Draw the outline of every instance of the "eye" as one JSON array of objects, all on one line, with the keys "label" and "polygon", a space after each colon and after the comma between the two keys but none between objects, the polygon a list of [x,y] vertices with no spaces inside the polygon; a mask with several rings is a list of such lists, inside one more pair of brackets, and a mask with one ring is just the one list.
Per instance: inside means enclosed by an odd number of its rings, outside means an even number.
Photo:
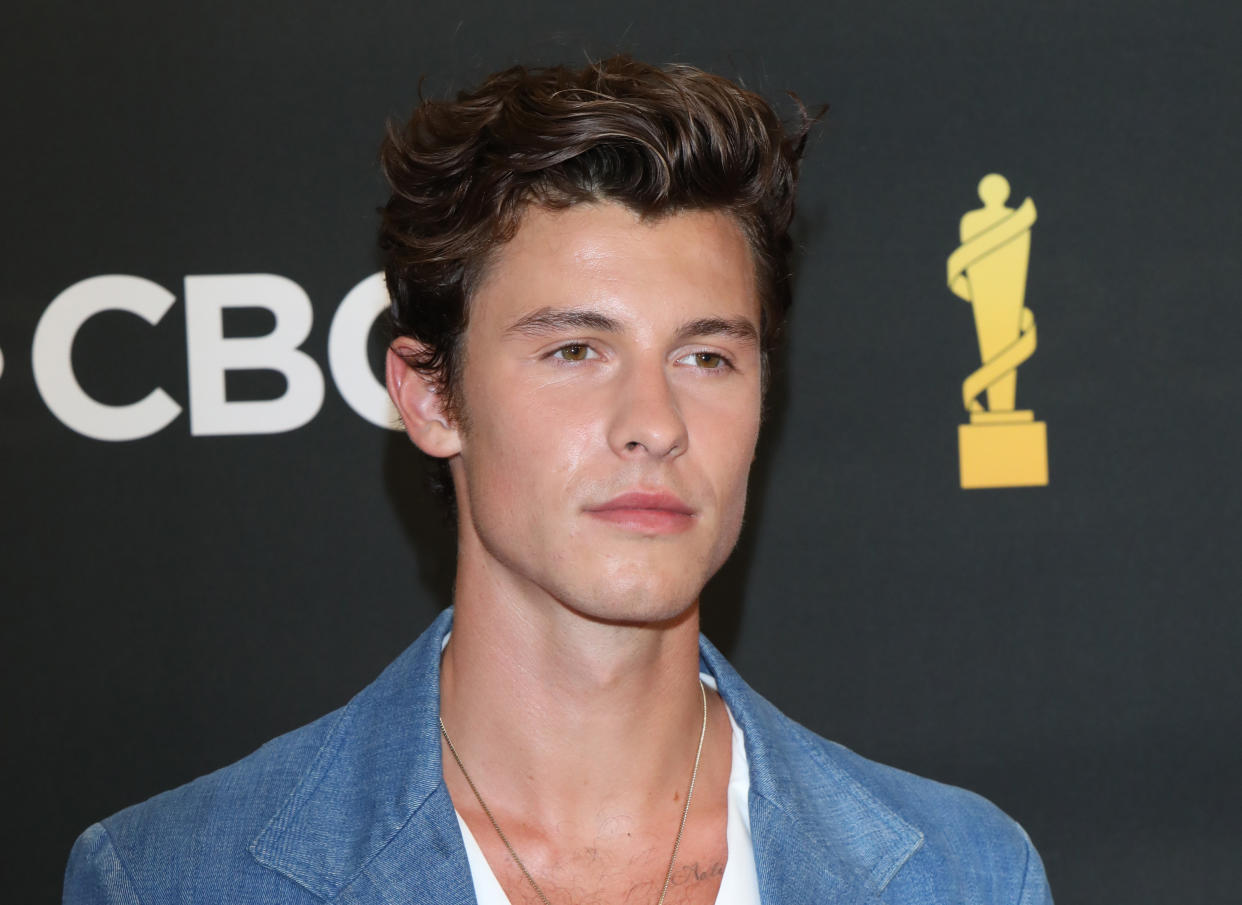
[{"label": "eye", "polygon": [[691,365],[695,367],[710,370],[726,369],[730,364],[722,354],[705,351],[698,351],[685,356],[678,361],[682,363]]},{"label": "eye", "polygon": [[587,345],[583,343],[572,343],[559,348],[552,353],[554,357],[559,358],[564,361],[577,362],[586,360],[593,357],[598,357],[598,354]]}]

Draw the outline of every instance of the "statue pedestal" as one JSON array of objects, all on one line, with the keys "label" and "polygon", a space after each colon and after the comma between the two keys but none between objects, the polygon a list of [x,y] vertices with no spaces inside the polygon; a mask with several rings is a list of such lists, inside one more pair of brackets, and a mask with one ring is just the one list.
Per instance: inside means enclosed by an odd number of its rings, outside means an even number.
[{"label": "statue pedestal", "polygon": [[1011,412],[980,412],[972,415],[972,424],[959,425],[959,453],[961,488],[966,489],[1027,486],[1044,486],[1048,484],[1046,423],[1034,421],[1032,412]]}]

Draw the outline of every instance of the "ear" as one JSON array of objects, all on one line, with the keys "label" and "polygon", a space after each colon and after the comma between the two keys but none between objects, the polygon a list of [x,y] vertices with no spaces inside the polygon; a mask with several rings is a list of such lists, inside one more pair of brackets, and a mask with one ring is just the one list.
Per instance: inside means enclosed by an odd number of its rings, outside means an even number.
[{"label": "ear", "polygon": [[386,360],[386,381],[389,394],[403,420],[406,432],[415,445],[428,455],[439,458],[448,458],[462,451],[459,433],[444,409],[444,400],[434,380],[410,364],[425,350],[422,345],[410,337],[397,337],[389,347]]}]

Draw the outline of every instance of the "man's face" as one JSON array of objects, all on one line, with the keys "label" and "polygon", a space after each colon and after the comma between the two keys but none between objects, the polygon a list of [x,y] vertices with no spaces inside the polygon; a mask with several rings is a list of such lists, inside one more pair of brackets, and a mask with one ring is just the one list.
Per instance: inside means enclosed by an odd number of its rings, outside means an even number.
[{"label": "man's face", "polygon": [[722,213],[689,211],[646,222],[623,206],[606,202],[556,211],[531,206],[512,240],[500,248],[471,302],[459,396],[463,416],[459,455],[450,461],[459,503],[459,572],[508,598],[562,606],[599,620],[639,622],[672,618],[693,604],[706,581],[725,560],[737,540],[761,417],[759,305],[750,250],[735,220]]}]

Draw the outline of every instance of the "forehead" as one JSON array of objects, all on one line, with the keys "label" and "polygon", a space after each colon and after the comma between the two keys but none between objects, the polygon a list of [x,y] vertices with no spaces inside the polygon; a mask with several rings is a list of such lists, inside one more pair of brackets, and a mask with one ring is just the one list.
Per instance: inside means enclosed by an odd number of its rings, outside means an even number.
[{"label": "forehead", "polygon": [[513,238],[494,252],[471,299],[470,321],[492,322],[521,316],[538,307],[590,306],[636,322],[707,316],[747,317],[758,321],[759,303],[751,248],[735,218],[721,211],[686,211],[645,218],[619,203],[601,202],[556,209],[532,205],[524,213]]}]

